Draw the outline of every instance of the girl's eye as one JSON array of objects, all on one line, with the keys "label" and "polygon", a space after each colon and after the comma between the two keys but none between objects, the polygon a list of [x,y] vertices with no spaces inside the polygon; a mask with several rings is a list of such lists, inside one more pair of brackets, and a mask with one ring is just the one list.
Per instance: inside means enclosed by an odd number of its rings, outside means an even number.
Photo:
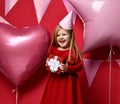
[{"label": "girl's eye", "polygon": [[61,35],[66,36],[68,34],[63,34]]},{"label": "girl's eye", "polygon": [[57,34],[57,37],[61,35]]}]

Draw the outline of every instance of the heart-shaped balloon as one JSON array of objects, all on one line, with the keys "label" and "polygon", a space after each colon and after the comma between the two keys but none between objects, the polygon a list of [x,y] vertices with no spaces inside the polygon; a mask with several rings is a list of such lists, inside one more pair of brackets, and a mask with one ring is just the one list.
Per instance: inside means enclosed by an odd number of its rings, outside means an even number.
[{"label": "heart-shaped balloon", "polygon": [[40,25],[23,28],[16,28],[6,24],[2,23],[0,23],[0,71],[8,78],[12,81],[12,83],[16,85],[16,86],[21,84],[33,74],[43,63],[45,61],[49,46],[50,46],[50,35],[47,29],[44,27]]}]

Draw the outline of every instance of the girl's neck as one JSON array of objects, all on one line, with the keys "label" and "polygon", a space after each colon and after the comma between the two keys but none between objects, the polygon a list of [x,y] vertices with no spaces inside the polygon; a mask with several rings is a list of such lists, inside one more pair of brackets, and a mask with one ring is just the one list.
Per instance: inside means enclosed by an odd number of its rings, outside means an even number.
[{"label": "girl's neck", "polygon": [[57,49],[60,50],[64,50],[62,51],[69,50],[69,47],[67,48],[58,47]]}]

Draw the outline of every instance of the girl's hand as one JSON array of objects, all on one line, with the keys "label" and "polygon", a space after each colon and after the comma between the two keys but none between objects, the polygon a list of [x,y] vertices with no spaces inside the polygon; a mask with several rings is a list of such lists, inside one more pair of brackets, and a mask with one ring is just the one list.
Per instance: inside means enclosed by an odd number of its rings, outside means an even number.
[{"label": "girl's hand", "polygon": [[49,57],[48,59],[47,57],[45,66],[48,66]]},{"label": "girl's hand", "polygon": [[61,73],[67,72],[68,68],[67,64],[65,64],[61,63],[59,68]]}]

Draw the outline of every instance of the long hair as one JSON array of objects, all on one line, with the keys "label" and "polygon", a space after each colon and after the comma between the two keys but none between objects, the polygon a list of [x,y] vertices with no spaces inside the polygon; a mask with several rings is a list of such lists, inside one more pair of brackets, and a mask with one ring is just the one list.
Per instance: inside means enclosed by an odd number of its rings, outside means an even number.
[{"label": "long hair", "polygon": [[[71,55],[74,52],[75,53],[75,63],[78,60],[78,58],[81,60],[81,62],[83,62],[82,55],[81,52],[79,50],[76,44],[73,30],[66,30],[68,32],[68,34],[70,34],[71,35],[71,39],[70,38],[69,55],[68,55],[68,59],[67,62],[70,62],[71,61]],[[58,47],[58,43],[57,43],[57,35],[59,30],[63,29],[60,25],[56,26],[53,36],[52,36],[52,42],[51,42],[51,45]],[[65,29],[64,29],[65,30]]]}]

